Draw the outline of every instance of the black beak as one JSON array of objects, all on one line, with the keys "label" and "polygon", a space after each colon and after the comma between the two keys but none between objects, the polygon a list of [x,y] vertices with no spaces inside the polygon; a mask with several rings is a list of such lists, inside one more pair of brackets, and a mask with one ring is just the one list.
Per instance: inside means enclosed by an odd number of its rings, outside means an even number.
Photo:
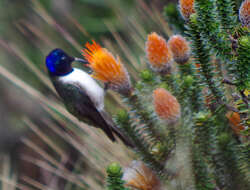
[{"label": "black beak", "polygon": [[[83,59],[79,58],[74,58],[74,61],[82,63],[85,65],[89,64],[89,62]],[[91,71],[90,67],[88,67],[84,66],[87,68],[87,72],[88,74],[92,74],[92,69]]]},{"label": "black beak", "polygon": [[74,58],[74,61],[79,62],[84,64],[88,64],[88,61],[85,60],[80,58]]}]

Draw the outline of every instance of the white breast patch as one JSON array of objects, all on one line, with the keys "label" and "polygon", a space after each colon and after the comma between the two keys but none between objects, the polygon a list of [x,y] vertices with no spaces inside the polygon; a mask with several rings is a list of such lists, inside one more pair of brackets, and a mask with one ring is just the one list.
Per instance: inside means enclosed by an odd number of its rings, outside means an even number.
[{"label": "white breast patch", "polygon": [[90,75],[83,71],[79,69],[74,68],[74,69],[70,74],[63,76],[59,77],[59,80],[64,83],[71,84],[76,84],[81,87],[83,91],[87,94],[96,106],[97,109],[99,110],[103,110],[104,106],[104,91],[98,84]]}]

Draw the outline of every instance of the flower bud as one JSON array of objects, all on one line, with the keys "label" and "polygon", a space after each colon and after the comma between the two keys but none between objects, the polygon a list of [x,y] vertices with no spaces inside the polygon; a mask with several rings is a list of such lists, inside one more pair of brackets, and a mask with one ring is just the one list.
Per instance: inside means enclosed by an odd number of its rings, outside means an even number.
[{"label": "flower bud", "polygon": [[161,188],[160,180],[158,178],[152,170],[146,166],[140,161],[133,161],[130,167],[126,168],[124,172],[123,178],[122,179],[127,183],[124,185],[135,188],[139,190],[160,190]]},{"label": "flower bud", "polygon": [[163,120],[167,122],[169,124],[175,124],[178,120],[179,119],[181,114],[180,105],[177,100],[171,93],[166,90],[162,88],[157,88],[153,93],[153,102],[156,114]]},{"label": "flower bud", "polygon": [[244,126],[241,123],[241,121],[240,114],[236,112],[228,112],[226,115],[226,116],[228,119],[231,126],[231,127],[235,133],[239,135],[242,130],[244,130]]},{"label": "flower bud", "polygon": [[249,29],[250,25],[250,0],[247,0],[243,1],[240,7],[239,12],[239,18],[243,26],[247,26]]},{"label": "flower bud", "polygon": [[141,72],[140,75],[141,79],[146,82],[150,82],[153,81],[154,77],[152,71],[148,70],[145,70]]},{"label": "flower bud", "polygon": [[179,0],[179,8],[182,16],[186,21],[189,20],[190,15],[194,13],[195,13],[194,4],[194,0]]},{"label": "flower bud", "polygon": [[152,32],[154,33],[149,34],[147,39],[146,46],[146,52],[147,58],[149,62],[151,67],[154,71],[162,74],[166,74],[170,72],[173,61],[171,53],[168,47],[165,39],[157,34],[158,33]]},{"label": "flower bud", "polygon": [[121,62],[118,56],[115,60],[115,58],[107,49],[103,48],[98,44],[94,41],[93,40],[93,44],[86,43],[86,49],[82,50],[83,54],[83,55],[88,62],[90,67],[93,71],[93,77],[107,84],[109,88],[119,93],[124,95],[128,95],[130,94],[132,89],[130,79],[126,69]]},{"label": "flower bud", "polygon": [[129,119],[129,113],[125,110],[119,110],[116,116],[117,121],[120,123],[127,123],[127,122]]},{"label": "flower bud", "polygon": [[184,64],[189,60],[190,54],[190,48],[188,43],[185,38],[180,35],[173,35],[175,36],[171,36],[171,37],[168,41],[168,45],[172,53],[174,59],[176,63],[180,64]]},{"label": "flower bud", "polygon": [[117,163],[113,162],[115,163],[111,163],[107,168],[107,173],[112,176],[118,176],[122,174],[122,170],[121,166]]},{"label": "flower bud", "polygon": [[194,77],[192,75],[188,75],[184,77],[184,85],[188,87],[191,87],[194,81]]}]

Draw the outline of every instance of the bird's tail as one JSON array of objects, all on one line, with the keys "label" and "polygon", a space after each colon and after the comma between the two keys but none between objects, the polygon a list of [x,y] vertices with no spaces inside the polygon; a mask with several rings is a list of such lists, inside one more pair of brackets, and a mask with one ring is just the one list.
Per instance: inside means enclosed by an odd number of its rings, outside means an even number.
[{"label": "bird's tail", "polygon": [[111,117],[104,111],[102,111],[101,114],[104,119],[109,126],[112,131],[113,132],[117,135],[115,136],[118,136],[126,146],[128,146],[132,148],[134,147],[134,145],[130,139],[122,134],[122,133],[115,125]]}]

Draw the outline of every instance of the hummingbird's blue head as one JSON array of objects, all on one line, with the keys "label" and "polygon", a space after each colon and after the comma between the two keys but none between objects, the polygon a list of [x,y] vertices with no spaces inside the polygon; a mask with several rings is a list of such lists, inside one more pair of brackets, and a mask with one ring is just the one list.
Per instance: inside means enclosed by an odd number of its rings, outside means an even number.
[{"label": "hummingbird's blue head", "polygon": [[48,70],[51,75],[56,76],[61,76],[66,75],[71,72],[73,71],[73,69],[71,65],[74,60],[74,58],[67,55],[63,50],[59,49],[55,49],[51,51],[46,58],[46,65]]}]

